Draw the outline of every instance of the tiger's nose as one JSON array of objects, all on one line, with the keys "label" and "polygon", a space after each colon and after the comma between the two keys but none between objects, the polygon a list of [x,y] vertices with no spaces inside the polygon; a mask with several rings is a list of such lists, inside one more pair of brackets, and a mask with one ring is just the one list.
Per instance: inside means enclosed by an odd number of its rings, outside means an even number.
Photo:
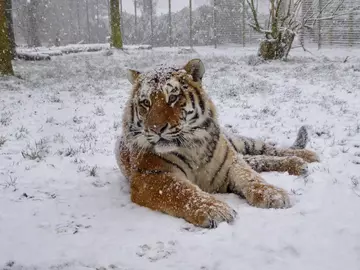
[{"label": "tiger's nose", "polygon": [[166,124],[160,124],[154,125],[149,128],[150,130],[158,135],[162,134],[166,129],[168,125],[168,123],[164,123]]}]

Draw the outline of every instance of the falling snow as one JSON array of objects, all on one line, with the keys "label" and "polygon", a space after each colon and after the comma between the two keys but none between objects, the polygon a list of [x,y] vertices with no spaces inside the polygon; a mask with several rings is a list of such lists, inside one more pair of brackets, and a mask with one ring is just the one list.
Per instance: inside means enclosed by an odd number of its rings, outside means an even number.
[{"label": "falling snow", "polygon": [[[151,50],[130,50],[125,53],[104,54],[104,51],[55,56],[49,61],[30,62],[18,60],[14,61],[14,70],[21,78],[0,78],[0,269],[32,270],[59,269],[69,270],[92,269],[270,269],[358,270],[360,263],[360,119],[360,50],[331,50],[313,51],[313,55],[295,49],[287,62],[261,62],[255,56],[257,48],[228,48],[212,49],[198,46],[194,52],[180,53],[181,49],[158,48]],[[307,177],[297,177],[284,173],[262,173],[266,180],[288,191],[294,207],[284,210],[268,210],[251,207],[244,200],[233,194],[215,195],[239,212],[233,225],[222,223],[217,229],[211,230],[197,228],[179,219],[135,205],[130,200],[129,185],[117,167],[113,151],[116,138],[121,132],[122,111],[132,87],[125,77],[128,68],[145,70],[157,64],[185,64],[189,59],[201,57],[206,69],[203,83],[218,109],[219,118],[222,124],[243,135],[262,139],[280,146],[291,146],[300,126],[308,125],[310,143],[307,147],[319,153],[322,162],[311,164]]]}]

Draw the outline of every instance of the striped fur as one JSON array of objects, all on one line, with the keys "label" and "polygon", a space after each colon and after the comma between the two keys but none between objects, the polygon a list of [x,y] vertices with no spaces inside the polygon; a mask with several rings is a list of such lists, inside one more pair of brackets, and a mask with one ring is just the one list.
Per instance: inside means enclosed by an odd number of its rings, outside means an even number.
[{"label": "striped fur", "polygon": [[243,197],[253,206],[266,208],[283,208],[291,206],[286,191],[266,183],[258,173],[262,171],[287,171],[292,174],[303,174],[306,168],[306,162],[318,161],[315,153],[304,149],[307,139],[291,149],[279,149],[251,138],[230,136],[224,133],[218,122],[214,105],[203,89],[201,82],[204,71],[203,63],[198,59],[193,59],[181,68],[161,68],[152,72],[144,73],[129,70],[128,79],[134,85],[123,115],[123,134],[117,141],[115,151],[117,163],[123,174],[131,181],[131,200],[140,205],[184,219],[198,226],[207,227],[216,227],[219,222],[232,222],[237,214],[227,204],[213,197],[210,193],[227,192],[238,194]]}]

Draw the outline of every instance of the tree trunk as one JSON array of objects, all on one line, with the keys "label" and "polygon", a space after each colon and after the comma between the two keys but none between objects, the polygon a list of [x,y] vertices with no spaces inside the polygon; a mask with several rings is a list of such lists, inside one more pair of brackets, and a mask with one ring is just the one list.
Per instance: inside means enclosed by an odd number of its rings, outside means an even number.
[{"label": "tree trunk", "polygon": [[261,41],[259,50],[258,55],[262,57],[262,58],[266,60],[270,60],[281,59],[286,60],[291,49],[291,47],[295,37],[295,33],[290,30],[287,29],[278,33],[278,38],[274,39],[266,39],[262,41]]},{"label": "tree trunk", "polygon": [[0,54],[0,74],[3,75],[14,75],[12,64],[11,59],[12,61],[12,55],[11,51],[9,35],[8,28],[6,20],[6,8],[5,1],[1,0],[0,1]]},{"label": "tree trunk", "polygon": [[12,10],[12,0],[5,0],[6,17],[8,29],[8,33],[10,41],[10,46],[13,60],[15,58],[16,52],[16,47],[14,31],[13,25]]},{"label": "tree trunk", "polygon": [[111,22],[110,20],[111,28],[111,45],[116,48],[119,49],[123,49],[123,45],[121,32],[120,23],[119,1],[120,0],[110,0],[110,16]]}]

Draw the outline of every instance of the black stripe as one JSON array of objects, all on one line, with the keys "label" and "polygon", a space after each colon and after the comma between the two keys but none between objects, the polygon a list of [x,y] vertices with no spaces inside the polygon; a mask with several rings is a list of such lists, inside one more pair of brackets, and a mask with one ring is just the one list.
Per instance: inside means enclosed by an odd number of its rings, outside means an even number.
[{"label": "black stripe", "polygon": [[173,85],[169,83],[167,83],[167,86],[172,87],[173,87]]},{"label": "black stripe", "polygon": [[209,117],[213,118],[214,116],[214,114],[212,110],[211,109],[207,110],[209,111]]},{"label": "black stripe", "polygon": [[227,182],[230,170],[231,166],[230,165],[226,173],[224,180],[225,184]]},{"label": "black stripe", "polygon": [[204,122],[200,124],[199,128],[202,128],[206,130],[210,127],[213,122],[214,121],[210,118],[207,118]]},{"label": "black stripe", "polygon": [[251,153],[255,153],[255,141],[253,140],[251,141],[252,143]]},{"label": "black stripe", "polygon": [[182,168],[177,164],[161,156],[157,156],[166,162],[176,167],[183,172],[186,177],[187,177],[187,175],[184,169]]},{"label": "black stripe", "polygon": [[199,101],[199,105],[201,109],[201,113],[204,114],[205,112],[205,105],[199,90],[195,87],[194,89]]},{"label": "black stripe", "polygon": [[149,170],[138,168],[136,168],[136,170],[138,173],[145,174],[159,174],[168,173],[167,171],[157,170]]},{"label": "black stripe", "polygon": [[215,180],[217,175],[219,174],[225,163],[228,157],[229,151],[228,146],[226,149],[226,153],[220,166],[216,172],[211,180],[211,185],[213,184]]},{"label": "black stripe", "polygon": [[192,108],[195,110],[196,109],[195,104],[195,100],[194,96],[192,92],[189,92],[189,97],[191,101],[192,105]]},{"label": "black stripe", "polygon": [[133,103],[130,103],[130,107],[131,115],[130,123],[133,123],[134,119],[134,107]]},{"label": "black stripe", "polygon": [[248,140],[244,140],[245,150],[244,154],[247,155],[245,154],[250,154],[250,146],[248,142],[246,141]]},{"label": "black stripe", "polygon": [[207,154],[206,162],[211,162],[214,156],[214,154],[217,148],[217,146],[219,142],[219,134],[214,134],[212,137],[213,140],[210,142],[208,142],[207,152],[208,151],[210,152],[205,154]]},{"label": "black stripe", "polygon": [[262,146],[261,153],[259,154],[264,155],[266,150],[266,145],[264,142]]},{"label": "black stripe", "polygon": [[229,137],[228,139],[230,143],[237,152],[239,152],[239,151],[235,145],[232,139]]},{"label": "black stripe", "polygon": [[191,165],[189,160],[183,155],[177,152],[172,153],[177,157],[191,169],[193,169],[193,167]]},{"label": "black stripe", "polygon": [[190,119],[189,118],[189,123],[191,121],[195,122],[199,117],[197,110],[196,111],[196,112],[194,116]]}]

